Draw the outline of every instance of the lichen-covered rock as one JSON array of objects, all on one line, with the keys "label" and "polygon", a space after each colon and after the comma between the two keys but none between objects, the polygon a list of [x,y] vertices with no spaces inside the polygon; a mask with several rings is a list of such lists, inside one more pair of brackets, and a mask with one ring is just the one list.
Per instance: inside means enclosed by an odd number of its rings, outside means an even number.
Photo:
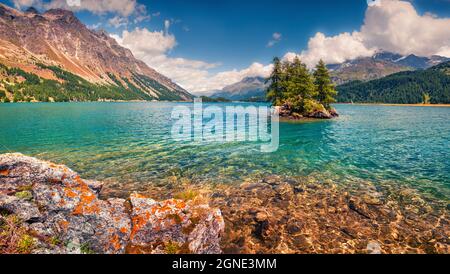
[{"label": "lichen-covered rock", "polygon": [[32,222],[40,220],[42,216],[39,210],[35,204],[29,201],[13,196],[9,196],[0,194],[0,208],[9,212],[13,212],[22,220],[26,222]]},{"label": "lichen-covered rock", "polygon": [[118,199],[101,200],[97,197],[103,185],[99,182],[83,180],[74,172],[66,167],[39,160],[19,154],[0,154],[0,210],[6,211],[19,217],[32,235],[40,240],[33,253],[103,253],[110,254],[125,253],[127,248],[135,245],[149,247],[153,253],[166,253],[163,244],[168,243],[172,244],[171,252],[175,243],[187,248],[179,251],[189,253],[220,253],[219,242],[223,227],[223,221],[220,211],[212,209],[205,205],[193,205],[177,200],[159,202],[133,194],[129,201]]},{"label": "lichen-covered rock", "polygon": [[[150,249],[154,253],[165,253],[176,252],[210,254],[214,254],[221,253],[219,244],[220,240],[220,236],[224,229],[224,222],[220,210],[213,210],[206,205],[195,205],[191,202],[186,202],[174,199],[161,202],[157,202],[137,194],[133,194],[130,199],[132,207],[132,217],[133,229],[131,235],[131,246]],[[169,246],[177,250],[168,250]]]}]

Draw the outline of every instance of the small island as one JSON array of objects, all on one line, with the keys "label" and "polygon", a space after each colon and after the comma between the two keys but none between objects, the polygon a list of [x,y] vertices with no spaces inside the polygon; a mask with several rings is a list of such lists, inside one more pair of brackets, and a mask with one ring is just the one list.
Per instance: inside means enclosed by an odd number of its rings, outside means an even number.
[{"label": "small island", "polygon": [[331,79],[330,74],[323,59],[318,63],[314,71],[310,72],[305,64],[296,56],[292,62],[286,61],[282,61],[276,57],[273,61],[273,70],[269,79],[271,83],[267,91],[267,98],[276,108],[282,119],[294,120],[311,119],[331,119],[339,116],[336,110],[330,105],[336,101],[337,92]]},{"label": "small island", "polygon": [[232,101],[222,97],[214,98],[206,96],[200,96],[200,97],[202,100],[202,102],[209,103],[223,103],[230,102]]}]

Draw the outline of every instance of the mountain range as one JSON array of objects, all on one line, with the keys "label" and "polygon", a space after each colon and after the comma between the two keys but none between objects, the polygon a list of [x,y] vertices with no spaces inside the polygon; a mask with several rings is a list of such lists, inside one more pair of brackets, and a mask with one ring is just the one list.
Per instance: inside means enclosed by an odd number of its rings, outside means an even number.
[{"label": "mountain range", "polygon": [[[86,101],[109,100],[162,100],[189,101],[193,99],[192,95],[181,87],[143,62],[135,58],[130,50],[121,46],[104,31],[90,30],[72,12],[60,9],[54,9],[41,13],[33,8],[23,12],[0,3],[0,101]],[[385,51],[381,51],[370,57],[359,58],[342,63],[328,65],[335,85],[344,86],[339,90],[347,90],[348,86],[357,87],[363,86],[365,82],[379,79],[403,72],[407,75],[418,76],[422,74],[406,73],[426,71],[431,67],[450,61],[450,58],[438,56],[424,57],[413,55],[402,55]],[[210,97],[247,101],[265,101],[265,93],[269,83],[262,77],[247,77],[242,80],[213,93]],[[356,98],[341,96],[341,100],[352,99]]]},{"label": "mountain range", "polygon": [[189,101],[194,97],[181,87],[134,57],[131,51],[121,46],[104,31],[97,31],[89,29],[70,11],[55,8],[40,14],[36,9],[31,8],[24,12],[0,4],[0,88],[7,98],[16,97],[22,99],[41,101],[51,100],[64,101],[107,100],[176,100]]},{"label": "mountain range", "polygon": [[425,69],[450,60],[449,58],[439,56],[421,57],[411,54],[412,55],[402,56],[402,55],[384,51],[380,51],[371,57],[358,58],[354,60],[350,60],[340,64],[332,64],[327,66],[331,71],[333,80],[337,85],[344,84],[351,81],[359,80],[364,81],[378,79],[398,72]]},{"label": "mountain range", "polygon": [[401,72],[378,79],[370,81],[355,81],[344,84],[337,87],[338,91],[338,101],[345,103],[353,102],[356,103],[382,103],[405,104],[414,104],[423,103],[425,94],[430,97],[430,102],[434,104],[450,104],[450,61],[448,61],[424,70],[409,71]]},{"label": "mountain range", "polygon": [[240,101],[260,101],[265,99],[266,91],[269,85],[264,77],[245,77],[242,81],[225,87],[221,90],[214,93],[211,97],[214,98],[224,98],[229,100]]},{"label": "mountain range", "polygon": [[[330,70],[333,82],[339,86],[354,81],[360,81],[365,82],[378,79],[401,72],[424,70],[445,62],[450,61],[450,58],[440,56],[422,57],[411,55],[403,56],[399,54],[384,51],[380,51],[371,57],[358,58],[338,64],[331,64],[327,65]],[[241,81],[226,87],[219,91],[214,92],[211,97],[216,98],[220,97],[231,100],[256,101],[265,101],[265,93],[268,85],[263,77],[247,77]]]}]

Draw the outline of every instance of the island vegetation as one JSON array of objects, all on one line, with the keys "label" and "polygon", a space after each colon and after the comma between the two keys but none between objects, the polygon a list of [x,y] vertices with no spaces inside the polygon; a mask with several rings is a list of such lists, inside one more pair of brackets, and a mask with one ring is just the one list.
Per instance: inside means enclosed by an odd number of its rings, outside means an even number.
[{"label": "island vegetation", "polygon": [[292,119],[315,118],[329,119],[338,116],[337,112],[330,105],[336,101],[337,92],[331,78],[325,63],[321,60],[312,73],[302,61],[297,56],[292,62],[286,61],[282,61],[278,58],[274,58],[273,63],[274,67],[270,77],[267,81],[271,83],[267,91],[267,97],[270,102],[279,109],[280,116]]},{"label": "island vegetation", "polygon": [[202,102],[209,103],[220,103],[231,102],[231,100],[221,97],[214,98],[206,96],[201,96]]}]

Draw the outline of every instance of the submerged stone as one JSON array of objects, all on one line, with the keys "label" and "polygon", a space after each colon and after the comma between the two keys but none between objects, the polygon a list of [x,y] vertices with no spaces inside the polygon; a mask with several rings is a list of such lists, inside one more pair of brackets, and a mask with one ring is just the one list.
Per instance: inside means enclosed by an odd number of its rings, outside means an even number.
[{"label": "submerged stone", "polygon": [[244,183],[239,186],[227,186],[214,191],[212,205],[221,209],[226,223],[226,230],[222,242],[222,247],[225,253],[277,254],[282,253],[406,253],[446,253],[450,252],[448,213],[445,208],[437,209],[432,213],[425,212],[412,221],[404,216],[412,215],[408,208],[410,204],[399,205],[391,201],[385,202],[380,199],[348,192],[332,182],[323,183],[311,177],[295,179],[278,176],[270,176],[265,178]]}]

